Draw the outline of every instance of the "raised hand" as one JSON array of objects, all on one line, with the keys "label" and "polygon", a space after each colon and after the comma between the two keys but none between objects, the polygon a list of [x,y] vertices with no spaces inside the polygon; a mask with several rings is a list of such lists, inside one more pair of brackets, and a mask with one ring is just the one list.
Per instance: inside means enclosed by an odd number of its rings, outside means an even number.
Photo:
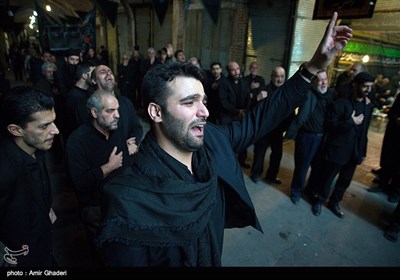
[{"label": "raised hand", "polygon": [[171,43],[170,43],[166,45],[167,52],[167,56],[169,57],[172,57],[173,55],[173,47]]},{"label": "raised hand", "polygon": [[321,70],[327,68],[332,61],[335,55],[345,47],[350,39],[353,37],[352,32],[353,30],[347,26],[341,25],[335,26],[338,16],[337,12],[334,12],[332,17],[326,29],[323,37],[312,58],[305,66],[311,73],[316,74]]}]

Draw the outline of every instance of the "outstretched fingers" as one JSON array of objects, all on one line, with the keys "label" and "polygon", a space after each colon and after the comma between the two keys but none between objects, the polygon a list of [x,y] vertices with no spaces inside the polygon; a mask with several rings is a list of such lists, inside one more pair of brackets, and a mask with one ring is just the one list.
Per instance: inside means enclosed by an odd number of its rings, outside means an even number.
[{"label": "outstretched fingers", "polygon": [[336,31],[335,48],[338,50],[342,50],[347,44],[349,40],[353,37],[352,33],[352,29],[346,26],[337,26],[336,28],[335,26]]},{"label": "outstretched fingers", "polygon": [[325,63],[321,64],[325,69],[329,65],[334,56],[346,46],[348,41],[352,38],[352,29],[347,26],[343,25],[335,26],[338,17],[338,13],[334,12],[328,24],[322,41],[319,47],[320,54],[325,61]]},{"label": "outstretched fingers", "polygon": [[347,26],[343,25],[335,26],[338,17],[338,13],[334,12],[325,31],[324,35],[313,56],[309,62],[305,66],[308,71],[315,74],[319,71],[327,68],[332,61],[335,55],[345,47],[350,39],[353,37],[352,33],[352,29]]},{"label": "outstretched fingers", "polygon": [[335,27],[338,16],[338,12],[334,12],[325,32],[325,38],[330,39],[332,39],[332,41],[329,45],[328,49],[331,50],[334,48],[333,52],[334,51],[339,51],[343,49],[347,44],[348,41],[353,37],[352,33],[352,29],[344,25],[336,26]]}]

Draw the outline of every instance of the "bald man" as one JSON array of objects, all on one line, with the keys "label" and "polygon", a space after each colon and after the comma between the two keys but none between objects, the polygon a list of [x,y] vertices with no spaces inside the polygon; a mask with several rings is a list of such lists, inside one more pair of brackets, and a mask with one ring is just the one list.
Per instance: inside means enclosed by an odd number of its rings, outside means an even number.
[{"label": "bald man", "polygon": [[[220,86],[219,99],[221,106],[220,124],[228,124],[233,121],[242,119],[246,114],[250,106],[250,89],[247,83],[241,76],[241,72],[239,64],[234,61],[230,61],[226,67],[228,74],[227,79],[223,80]],[[238,159],[241,166],[245,168],[250,168],[250,165],[246,164],[247,150],[244,150],[238,153]]]},{"label": "bald man", "polygon": [[[283,134],[287,129],[295,113],[293,112],[274,129],[259,140],[254,145],[254,155],[253,164],[251,170],[251,180],[256,183],[259,181],[262,175],[264,166],[264,158],[268,147],[270,147],[271,151],[269,163],[269,167],[266,173],[265,180],[267,183],[274,184],[282,184],[281,180],[277,178],[283,153]],[[281,87],[284,83],[286,78],[286,73],[284,68],[279,66],[273,69],[271,75],[271,80],[266,89],[267,95],[262,90],[260,93],[261,97],[257,98],[258,101],[268,97],[275,92],[277,88]]]}]

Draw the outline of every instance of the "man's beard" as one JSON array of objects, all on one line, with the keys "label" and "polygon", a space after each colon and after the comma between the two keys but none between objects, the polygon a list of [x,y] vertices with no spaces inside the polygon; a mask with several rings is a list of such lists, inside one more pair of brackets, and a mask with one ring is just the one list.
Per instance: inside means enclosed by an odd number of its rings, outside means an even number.
[{"label": "man's beard", "polygon": [[79,65],[75,64],[67,64],[67,70],[69,77],[75,79],[77,67]]},{"label": "man's beard", "polygon": [[193,137],[195,136],[190,135],[188,129],[194,125],[193,122],[186,128],[184,121],[176,118],[170,114],[167,110],[163,110],[164,114],[163,130],[165,135],[177,148],[190,152],[194,152],[203,146],[203,141],[196,141]]}]

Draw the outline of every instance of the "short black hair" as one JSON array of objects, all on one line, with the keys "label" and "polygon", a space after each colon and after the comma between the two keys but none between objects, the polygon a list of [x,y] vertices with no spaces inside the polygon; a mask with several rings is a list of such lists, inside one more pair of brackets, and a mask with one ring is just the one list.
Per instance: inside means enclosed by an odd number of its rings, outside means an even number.
[{"label": "short black hair", "polygon": [[[91,67],[93,67],[88,63],[82,63],[78,65],[76,72],[76,76],[77,80],[80,80],[82,75],[89,72],[90,68]],[[91,78],[90,76],[89,79]]]},{"label": "short black hair", "polygon": [[206,80],[206,75],[205,71],[198,67],[190,63],[170,62],[165,64],[159,64],[149,70],[144,77],[142,87],[142,94],[144,101],[144,107],[147,108],[149,103],[153,102],[157,104],[162,108],[165,108],[167,99],[170,94],[172,94],[169,87],[169,83],[177,77],[190,77],[194,78],[198,80],[204,84]]},{"label": "short black hair", "polygon": [[32,116],[34,113],[44,111],[51,111],[54,107],[54,101],[52,97],[39,90],[24,86],[19,86],[11,89],[6,95],[2,103],[1,110],[1,128],[2,132],[5,132],[9,124],[14,124],[18,125],[24,129],[28,123],[34,120]]},{"label": "short black hair", "polygon": [[213,66],[217,65],[221,68],[222,68],[222,64],[219,62],[214,62],[210,64],[210,70]]},{"label": "short black hair", "polygon": [[176,59],[179,53],[184,53],[184,51],[180,49],[179,48],[176,52],[175,50],[174,56]]}]

